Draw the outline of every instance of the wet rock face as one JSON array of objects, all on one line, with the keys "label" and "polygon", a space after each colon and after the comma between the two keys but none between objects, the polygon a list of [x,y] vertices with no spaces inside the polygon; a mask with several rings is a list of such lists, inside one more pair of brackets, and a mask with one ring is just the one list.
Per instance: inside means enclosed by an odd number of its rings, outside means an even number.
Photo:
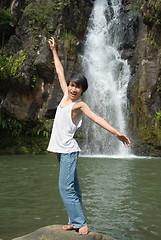
[{"label": "wet rock face", "polygon": [[[159,109],[160,105],[160,101],[158,102],[160,94],[157,90],[158,78],[160,74],[161,68],[161,66],[158,60],[159,58],[159,53],[157,49],[153,46],[150,46],[148,36],[146,32],[145,31],[139,36],[143,36],[138,39],[138,43],[137,44],[138,48],[135,49],[135,56],[137,53],[137,62],[133,62],[136,64],[135,67],[136,68],[133,73],[131,80],[129,84],[128,95],[131,102],[132,103],[133,103],[138,99],[134,99],[132,96],[134,91],[137,91],[137,98],[139,98],[142,103],[142,108],[145,114],[149,114],[153,116],[154,116],[157,110]],[[135,90],[134,88],[135,85]]]},{"label": "wet rock face", "polygon": [[137,11],[130,12],[130,5],[127,5],[127,8],[123,7],[122,8],[120,14],[120,18],[122,27],[120,30],[120,49],[122,53],[122,58],[124,59],[128,59],[130,62],[130,60],[133,56],[137,37],[138,37],[138,29],[139,15]]}]

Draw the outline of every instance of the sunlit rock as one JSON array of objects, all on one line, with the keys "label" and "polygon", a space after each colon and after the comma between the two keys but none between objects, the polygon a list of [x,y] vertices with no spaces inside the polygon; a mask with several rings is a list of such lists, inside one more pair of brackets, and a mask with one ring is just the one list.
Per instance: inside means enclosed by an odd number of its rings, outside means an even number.
[{"label": "sunlit rock", "polygon": [[90,232],[86,235],[81,235],[80,237],[79,233],[74,230],[66,231],[62,230],[62,226],[60,225],[52,225],[50,226],[44,227],[39,229],[34,232],[27,235],[20,237],[12,239],[15,240],[76,240],[80,239],[87,240],[113,240],[115,239],[106,235],[100,234],[101,233]]}]

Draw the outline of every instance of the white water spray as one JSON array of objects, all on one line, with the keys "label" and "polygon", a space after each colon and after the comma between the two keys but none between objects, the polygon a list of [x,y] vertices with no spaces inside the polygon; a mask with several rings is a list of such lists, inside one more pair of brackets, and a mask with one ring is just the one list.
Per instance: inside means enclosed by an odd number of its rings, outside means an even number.
[{"label": "white water spray", "polygon": [[[109,5],[106,0],[96,0],[88,24],[86,40],[84,48],[84,54],[82,57],[82,62],[84,74],[88,80],[89,88],[86,93],[85,101],[89,104],[90,108],[97,114],[107,120],[110,124],[121,132],[127,134],[126,126],[127,122],[126,120],[127,112],[127,87],[130,76],[130,70],[127,61],[121,59],[121,56],[118,50],[119,44],[118,29],[120,24],[119,19],[120,1],[113,0]],[[102,128],[86,118],[84,121],[84,126],[83,130],[85,135],[85,139],[82,154],[93,155],[123,155],[128,156],[128,149],[112,135]]]}]

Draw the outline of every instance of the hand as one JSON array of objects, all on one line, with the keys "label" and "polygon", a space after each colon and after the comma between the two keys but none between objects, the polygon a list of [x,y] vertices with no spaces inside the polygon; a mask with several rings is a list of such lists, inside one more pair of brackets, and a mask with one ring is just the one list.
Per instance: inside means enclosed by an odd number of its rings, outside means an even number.
[{"label": "hand", "polygon": [[48,40],[48,42],[52,51],[57,48],[56,47],[55,41],[53,37],[50,37],[52,38]]},{"label": "hand", "polygon": [[123,142],[123,144],[129,147],[130,145],[130,140],[129,139],[126,135],[119,133],[115,135],[119,140]]}]

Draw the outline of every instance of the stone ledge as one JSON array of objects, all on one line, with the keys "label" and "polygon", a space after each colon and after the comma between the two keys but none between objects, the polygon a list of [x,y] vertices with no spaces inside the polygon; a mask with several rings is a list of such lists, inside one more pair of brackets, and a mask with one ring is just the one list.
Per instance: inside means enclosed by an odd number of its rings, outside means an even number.
[{"label": "stone ledge", "polygon": [[62,225],[51,225],[39,229],[27,235],[20,237],[12,239],[13,240],[81,240],[79,239],[88,240],[116,240],[106,235],[100,234],[101,233],[90,232],[86,235],[79,235],[79,233],[74,230],[72,230],[66,231],[62,230]]}]

